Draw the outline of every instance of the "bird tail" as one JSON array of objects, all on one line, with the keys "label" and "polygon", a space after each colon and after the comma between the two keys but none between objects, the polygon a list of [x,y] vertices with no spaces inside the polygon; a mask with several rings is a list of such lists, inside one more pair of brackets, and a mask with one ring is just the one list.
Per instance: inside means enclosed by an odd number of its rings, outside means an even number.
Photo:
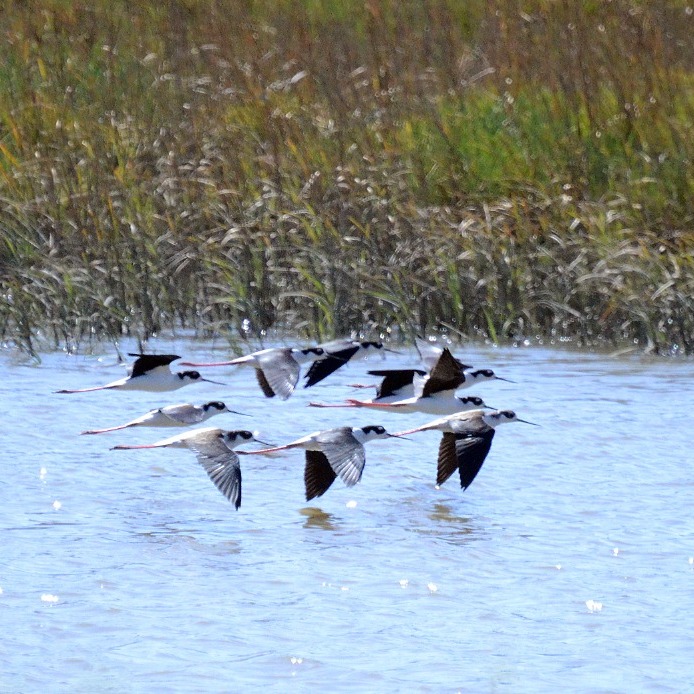
[{"label": "bird tail", "polygon": [[363,407],[375,409],[391,409],[399,407],[397,404],[389,403],[383,403],[363,401],[353,399],[346,400],[347,406],[359,407]]}]

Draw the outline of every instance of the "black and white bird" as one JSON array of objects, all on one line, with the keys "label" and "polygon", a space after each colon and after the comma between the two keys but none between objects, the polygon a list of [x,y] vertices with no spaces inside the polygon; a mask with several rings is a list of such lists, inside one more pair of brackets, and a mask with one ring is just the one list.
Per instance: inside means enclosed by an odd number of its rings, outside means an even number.
[{"label": "black and white bird", "polygon": [[[371,375],[380,375],[383,379],[377,390],[377,396],[369,401],[349,399],[344,406],[371,408],[403,413],[418,412],[433,414],[449,414],[486,406],[481,400],[473,398],[462,398],[455,395],[456,391],[486,380],[509,380],[498,376],[491,369],[471,370],[451,354],[450,350],[445,347],[429,372],[414,369],[370,371]],[[319,403],[310,403],[314,406],[324,406]],[[407,398],[408,388],[411,395]]]},{"label": "black and white bird", "polygon": [[416,413],[414,412],[436,415],[445,415],[485,408],[493,409],[485,403],[482,398],[474,396],[459,396],[451,394],[441,394],[435,397],[409,398],[387,402],[371,401],[362,401],[355,399],[348,399],[342,404],[329,404],[317,402],[308,403],[311,407],[330,408],[339,408],[350,407],[374,409],[384,412],[403,414]]},{"label": "black and white bird", "polygon": [[80,434],[98,434],[115,431],[137,426],[152,427],[182,427],[201,423],[218,414],[227,413],[248,416],[242,413],[229,409],[223,401],[213,401],[200,405],[194,405],[186,403],[167,406],[151,410],[140,417],[121,425],[98,429],[84,431]]},{"label": "black and white bird", "polygon": [[228,361],[208,363],[201,363],[183,362],[184,366],[204,367],[225,366],[244,366],[254,368],[258,382],[265,396],[269,398],[276,396],[283,400],[288,399],[294,391],[299,378],[302,365],[323,358],[327,355],[321,346],[307,348],[270,348],[262,350]]},{"label": "black and white bird", "polygon": [[306,497],[307,501],[323,495],[330,487],[338,475],[348,487],[355,486],[361,479],[366,460],[364,444],[372,440],[396,437],[403,438],[388,433],[383,426],[373,425],[362,427],[340,427],[314,432],[285,445],[245,453],[246,455],[267,454],[299,447],[306,451],[304,477]]},{"label": "black and white bird", "polygon": [[234,449],[241,444],[253,441],[268,445],[257,438],[253,432],[244,430],[227,431],[210,427],[190,431],[180,435],[167,438],[151,444],[139,445],[116,445],[111,450],[149,449],[166,447],[191,449],[196,455],[197,459],[220,492],[238,509],[241,504],[242,478],[239,458]]},{"label": "black and white bird", "polygon": [[132,390],[152,392],[164,392],[176,390],[191,383],[206,382],[221,385],[225,384],[203,378],[198,371],[185,371],[173,373],[169,365],[174,361],[181,358],[177,355],[164,355],[129,353],[129,356],[137,357],[130,368],[130,372],[128,376],[102,386],[79,389],[62,389],[54,392],[63,394],[89,392],[108,389],[123,390]]},{"label": "black and white bird", "polygon": [[[416,343],[417,350],[426,369],[401,369],[369,370],[367,374],[381,377],[381,382],[376,386],[377,390],[372,402],[393,402],[415,396],[415,383],[420,384],[438,367],[439,377],[451,377],[451,375],[472,370],[472,366],[465,364],[451,354],[446,348],[439,347],[417,336]],[[356,386],[360,387],[374,387],[372,386]],[[447,355],[443,354],[445,348]]]},{"label": "black and white bird", "polygon": [[459,471],[461,486],[464,490],[473,482],[490,450],[495,432],[495,427],[503,423],[514,422],[522,422],[536,426],[537,424],[521,419],[512,410],[499,410],[493,411],[475,410],[455,414],[435,420],[416,428],[401,432],[395,435],[403,436],[422,431],[435,430],[443,432],[438,454],[436,486],[440,486],[457,470]]},{"label": "black and white bird", "polygon": [[318,346],[324,350],[325,357],[314,362],[305,375],[304,387],[308,388],[318,383],[349,362],[354,359],[366,358],[370,353],[383,352],[399,353],[384,346],[382,342],[374,341],[362,341],[345,338],[322,343]]}]

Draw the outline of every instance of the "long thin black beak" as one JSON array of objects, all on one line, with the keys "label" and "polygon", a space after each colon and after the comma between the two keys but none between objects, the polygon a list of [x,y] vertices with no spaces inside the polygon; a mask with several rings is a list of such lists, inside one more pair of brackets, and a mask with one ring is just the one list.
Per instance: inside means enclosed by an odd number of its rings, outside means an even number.
[{"label": "long thin black beak", "polygon": [[540,424],[534,423],[527,420],[525,420],[517,418],[517,420],[515,421],[526,423],[535,426],[541,426]]},{"label": "long thin black beak", "polygon": [[496,375],[496,379],[515,384],[516,382],[510,379],[497,376]]},{"label": "long thin black beak", "polygon": [[390,348],[384,347],[383,348],[384,351],[400,355],[404,354],[403,353],[399,351]]},{"label": "long thin black beak", "polygon": [[201,377],[200,380],[206,382],[218,385],[226,386],[227,384],[207,379]]},{"label": "long thin black beak", "polygon": [[252,416],[246,413],[243,413],[229,409],[227,408],[226,412],[242,416]]},{"label": "long thin black beak", "polygon": [[404,436],[397,434],[389,434],[389,437],[402,439],[406,440],[411,441],[411,439],[405,436]]}]

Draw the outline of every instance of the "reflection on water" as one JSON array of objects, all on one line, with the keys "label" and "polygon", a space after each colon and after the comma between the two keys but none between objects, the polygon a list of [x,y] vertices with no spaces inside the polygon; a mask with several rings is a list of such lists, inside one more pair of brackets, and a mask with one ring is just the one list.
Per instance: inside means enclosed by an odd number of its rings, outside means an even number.
[{"label": "reflection on water", "polygon": [[[243,505],[238,512],[222,497],[187,450],[110,452],[111,445],[160,439],[145,428],[80,438],[79,431],[133,418],[150,408],[177,402],[233,401],[254,420],[220,414],[219,427],[260,429],[260,436],[281,444],[313,431],[340,425],[380,424],[398,430],[421,425],[431,417],[305,407],[309,401],[340,402],[374,362],[350,364],[313,389],[299,390],[287,403],[264,400],[251,376],[227,368],[209,371],[230,386],[194,385],[171,395],[99,392],[70,396],[51,396],[58,387],[95,385],[122,376],[105,348],[104,360],[48,354],[39,367],[8,360],[0,386],[4,418],[0,521],[4,534],[0,576],[0,608],[8,625],[3,642],[2,691],[99,691],[109,681],[107,691],[322,691],[401,691],[556,691],[570,682],[573,691],[688,691],[691,687],[689,615],[694,607],[691,509],[692,431],[679,413],[690,409],[694,380],[693,362],[551,351],[473,348],[455,350],[476,366],[492,368],[517,384],[494,382],[475,387],[475,394],[543,425],[541,429],[511,425],[499,429],[481,472],[465,493],[454,480],[438,489],[433,485],[438,434],[368,444],[363,481],[351,489],[335,483],[316,506],[305,506],[302,455],[243,457]],[[180,342],[156,344],[156,350],[205,361],[220,357],[208,345]],[[667,429],[667,445],[654,438],[653,416]],[[407,356],[390,356],[386,367],[410,364]]]},{"label": "reflection on water", "polygon": [[325,512],[321,509],[316,507],[307,507],[299,510],[299,514],[306,516],[306,520],[304,524],[304,528],[314,528],[331,531],[335,531],[336,528],[333,515]]},{"label": "reflection on water", "polygon": [[474,541],[485,540],[488,536],[484,525],[472,517],[460,515],[450,505],[441,503],[434,503],[430,511],[425,515],[429,522],[411,527],[413,532],[423,535],[432,536],[438,541],[461,545]]}]

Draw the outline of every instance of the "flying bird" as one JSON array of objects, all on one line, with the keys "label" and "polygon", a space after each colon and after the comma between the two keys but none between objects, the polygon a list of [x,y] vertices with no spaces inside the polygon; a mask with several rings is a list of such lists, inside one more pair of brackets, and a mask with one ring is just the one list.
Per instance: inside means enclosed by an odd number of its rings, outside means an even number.
[{"label": "flying bird", "polygon": [[304,477],[306,496],[307,501],[323,495],[327,491],[338,475],[347,486],[351,487],[360,481],[366,461],[364,444],[371,440],[397,437],[387,432],[382,426],[373,425],[362,427],[340,427],[314,432],[285,445],[244,453],[248,455],[265,454],[299,447],[306,451]]},{"label": "flying bird", "polygon": [[241,485],[242,481],[240,464],[238,456],[234,449],[243,443],[254,441],[267,445],[266,443],[257,439],[253,432],[244,430],[227,431],[210,427],[190,431],[180,435],[167,438],[151,444],[141,445],[116,445],[111,450],[147,449],[164,447],[185,448],[192,450],[212,481],[219,490],[234,506],[238,510],[241,504]]},{"label": "flying bird", "polygon": [[[448,349],[444,348],[429,373],[414,369],[370,371],[371,375],[380,375],[383,379],[377,390],[377,396],[369,401],[350,399],[342,406],[365,407],[403,413],[418,412],[433,414],[451,414],[457,412],[486,406],[481,400],[473,398],[463,398],[455,396],[455,391],[485,380],[509,380],[498,376],[490,369],[472,370],[455,358]],[[314,406],[326,406],[319,403],[310,403]],[[411,392],[410,398],[405,396]]]},{"label": "flying bird", "polygon": [[384,346],[382,342],[370,341],[361,341],[349,339],[340,339],[318,345],[324,350],[326,356],[320,360],[314,361],[305,375],[304,387],[308,388],[318,383],[353,359],[367,356],[371,352],[382,351],[396,353],[397,352]]},{"label": "flying bird", "polygon": [[249,415],[229,409],[223,401],[213,401],[201,405],[183,404],[172,405],[153,409],[140,417],[121,425],[100,429],[84,431],[80,434],[99,434],[137,426],[154,427],[179,427],[202,423],[216,415],[224,413],[230,413],[245,416]]},{"label": "flying bird", "polygon": [[402,436],[422,431],[436,430],[443,432],[438,454],[436,485],[440,486],[458,469],[461,485],[464,491],[472,483],[482,466],[490,450],[496,427],[500,424],[510,422],[522,422],[536,426],[537,424],[521,419],[512,410],[498,410],[494,411],[475,410],[467,412],[462,412],[438,419],[416,428],[401,432],[395,435]]},{"label": "flying bird", "polygon": [[244,366],[254,368],[258,383],[265,396],[269,398],[276,396],[283,400],[288,399],[294,391],[300,375],[301,364],[313,362],[326,356],[322,347],[310,347],[308,348],[271,348],[262,350],[228,361],[209,363],[200,363],[182,362],[184,366],[204,367],[221,366]]},{"label": "flying bird", "polygon": [[79,389],[62,389],[54,392],[63,394],[89,392],[108,389],[145,391],[150,392],[163,392],[176,390],[186,385],[197,382],[207,382],[219,385],[223,384],[203,378],[198,371],[185,371],[172,373],[169,365],[174,361],[181,358],[177,355],[164,355],[129,353],[128,356],[137,357],[130,368],[129,376],[101,386]]},{"label": "flying bird", "polygon": [[480,397],[472,396],[457,396],[452,393],[446,393],[435,396],[419,398],[414,397],[395,400],[389,402],[365,401],[354,399],[347,399],[343,404],[329,404],[317,402],[310,402],[309,406],[324,408],[338,408],[351,407],[375,409],[385,412],[404,414],[418,412],[436,415],[446,415],[483,408],[491,408]]}]

